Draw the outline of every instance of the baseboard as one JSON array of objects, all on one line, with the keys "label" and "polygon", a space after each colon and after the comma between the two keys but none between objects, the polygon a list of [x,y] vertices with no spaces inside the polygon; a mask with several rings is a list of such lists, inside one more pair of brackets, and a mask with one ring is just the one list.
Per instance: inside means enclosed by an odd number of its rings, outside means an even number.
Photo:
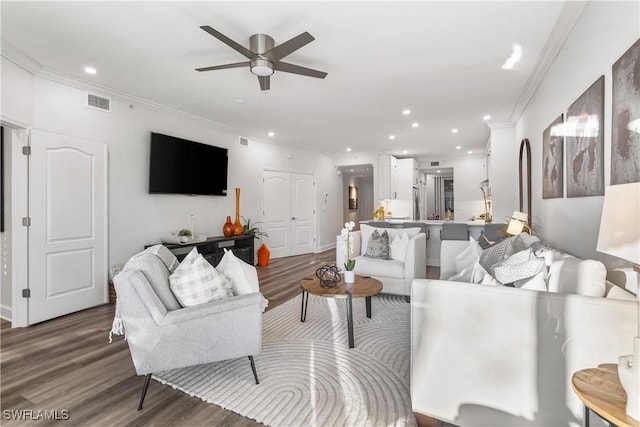
[{"label": "baseboard", "polygon": [[427,258],[426,263],[429,266],[440,267],[440,259],[438,258]]},{"label": "baseboard", "polygon": [[3,320],[11,321],[12,319],[12,308],[5,305],[0,305],[0,318],[5,319]]},{"label": "baseboard", "polygon": [[319,253],[324,252],[331,249],[335,249],[336,247],[336,243],[334,242],[335,243],[325,245],[320,247],[316,247],[314,253]]}]

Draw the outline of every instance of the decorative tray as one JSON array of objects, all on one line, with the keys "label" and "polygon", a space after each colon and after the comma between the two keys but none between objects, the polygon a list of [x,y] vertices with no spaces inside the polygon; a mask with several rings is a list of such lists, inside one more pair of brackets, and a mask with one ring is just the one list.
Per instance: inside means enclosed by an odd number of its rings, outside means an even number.
[{"label": "decorative tray", "polygon": [[208,238],[205,236],[196,236],[192,237],[182,236],[175,236],[161,237],[161,243],[172,244],[186,245],[196,243],[203,242]]}]

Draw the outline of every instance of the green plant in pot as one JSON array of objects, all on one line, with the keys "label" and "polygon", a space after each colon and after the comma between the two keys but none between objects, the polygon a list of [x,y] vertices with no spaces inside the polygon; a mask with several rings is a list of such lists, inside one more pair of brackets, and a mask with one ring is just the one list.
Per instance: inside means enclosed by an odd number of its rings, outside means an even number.
[{"label": "green plant in pot", "polygon": [[180,242],[183,243],[187,242],[193,237],[192,234],[191,230],[187,229],[180,229],[176,234],[177,237]]},{"label": "green plant in pot", "polygon": [[[260,229],[259,225],[262,222],[251,223],[250,219],[245,220],[244,216],[242,219],[245,223],[243,226],[243,235],[252,235],[258,239],[262,242],[262,237],[269,237],[268,234]],[[258,265],[263,267],[268,265],[270,256],[270,252],[267,246],[263,242],[257,250],[258,258]]]}]

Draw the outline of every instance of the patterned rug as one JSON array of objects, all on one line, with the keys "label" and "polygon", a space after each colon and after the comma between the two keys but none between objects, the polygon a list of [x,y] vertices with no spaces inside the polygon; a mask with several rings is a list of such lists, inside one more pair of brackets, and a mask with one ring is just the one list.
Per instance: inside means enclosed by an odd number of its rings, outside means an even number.
[{"label": "patterned rug", "polygon": [[158,373],[153,378],[191,395],[270,426],[415,426],[416,422],[411,407],[409,387],[410,363],[410,305],[401,297],[382,295],[372,297],[372,319],[366,318],[364,298],[353,299],[355,348],[348,349],[345,300],[318,297],[310,295],[306,322],[300,322],[301,296],[297,297],[265,313],[263,323],[263,340],[262,351],[255,359],[260,385],[255,384],[248,359],[244,358]]}]

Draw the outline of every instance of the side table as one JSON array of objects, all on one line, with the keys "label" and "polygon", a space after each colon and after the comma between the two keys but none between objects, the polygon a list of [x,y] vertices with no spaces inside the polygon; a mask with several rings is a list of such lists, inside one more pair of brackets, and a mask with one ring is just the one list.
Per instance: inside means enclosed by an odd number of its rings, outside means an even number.
[{"label": "side table", "polygon": [[589,427],[589,410],[593,411],[610,424],[620,427],[640,427],[640,422],[626,415],[626,394],[619,381],[616,364],[603,364],[596,368],[586,369],[574,373],[572,377],[572,388],[576,394],[584,404],[584,427]]}]

